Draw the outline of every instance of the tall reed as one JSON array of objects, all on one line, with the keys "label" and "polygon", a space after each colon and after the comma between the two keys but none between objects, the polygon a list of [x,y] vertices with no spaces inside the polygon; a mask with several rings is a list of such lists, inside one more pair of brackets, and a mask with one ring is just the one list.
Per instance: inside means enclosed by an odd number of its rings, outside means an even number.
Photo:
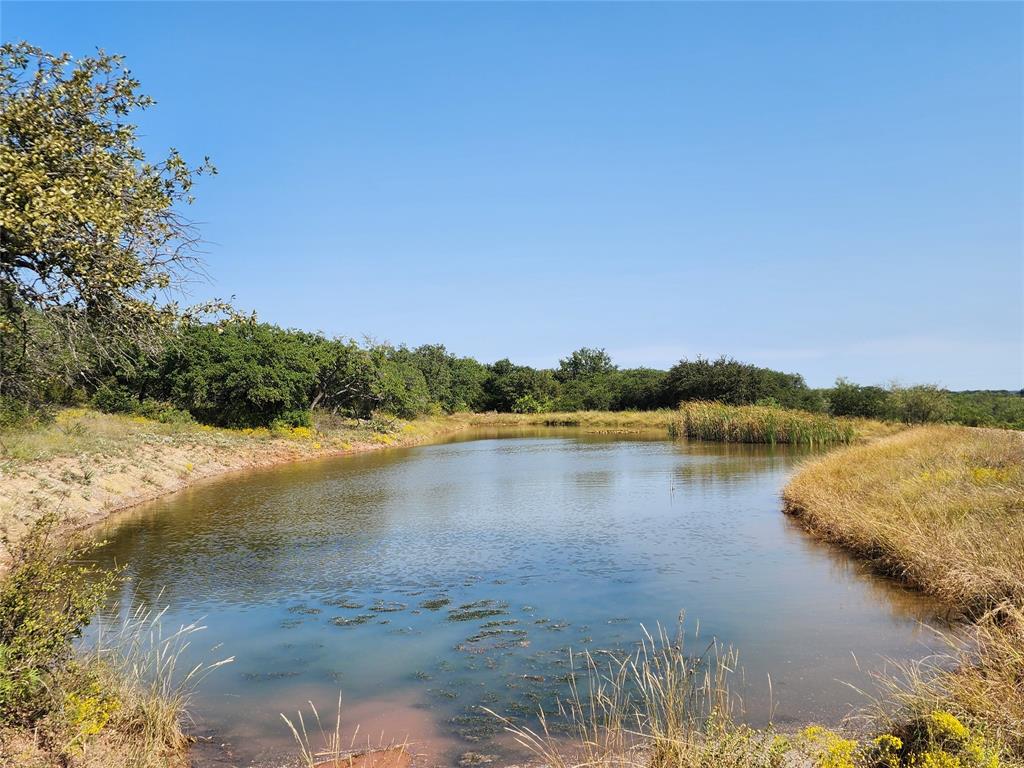
[{"label": "tall reed", "polygon": [[773,406],[735,406],[705,401],[684,402],[679,408],[676,418],[670,425],[670,433],[673,437],[725,442],[775,444],[780,443],[810,445],[851,444],[859,435],[854,421]]}]

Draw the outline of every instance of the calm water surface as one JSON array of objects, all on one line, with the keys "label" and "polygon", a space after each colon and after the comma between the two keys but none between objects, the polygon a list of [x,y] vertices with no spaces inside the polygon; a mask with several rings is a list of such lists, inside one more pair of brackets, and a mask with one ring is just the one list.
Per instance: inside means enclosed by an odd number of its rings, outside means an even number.
[{"label": "calm water surface", "polygon": [[932,618],[932,604],[869,575],[843,556],[812,541],[780,512],[779,491],[803,452],[780,447],[679,443],[654,438],[601,436],[561,429],[476,432],[443,444],[286,466],[206,483],[147,505],[106,530],[102,559],[127,564],[133,598],[172,609],[164,624],[176,626],[203,617],[207,628],[187,651],[188,660],[238,659],[205,680],[193,708],[201,728],[229,747],[216,755],[232,765],[276,765],[290,752],[290,737],[278,713],[293,712],[309,699],[331,714],[340,688],[346,721],[374,740],[413,738],[434,762],[451,764],[466,750],[507,755],[510,741],[481,706],[518,719],[553,706],[568,668],[568,650],[630,649],[642,635],[641,625],[673,628],[684,610],[688,629],[738,647],[745,674],[744,699],[750,721],[786,721],[838,719],[858,697],[844,682],[863,684],[884,658],[922,657],[931,634],[918,623]]}]

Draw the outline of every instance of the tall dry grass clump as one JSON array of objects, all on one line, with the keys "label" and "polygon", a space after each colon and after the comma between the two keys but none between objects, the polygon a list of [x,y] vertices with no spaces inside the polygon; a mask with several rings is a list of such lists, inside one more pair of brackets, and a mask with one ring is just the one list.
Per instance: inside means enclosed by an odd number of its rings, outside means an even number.
[{"label": "tall dry grass clump", "polygon": [[858,438],[857,424],[852,420],[773,406],[761,406],[755,405],[737,406],[705,401],[694,401],[681,404],[670,430],[673,436],[707,441],[774,444],[780,443],[810,445],[848,444]]},{"label": "tall dry grass clump", "polygon": [[155,768],[169,764],[173,758],[184,755],[190,741],[184,731],[192,696],[202,680],[217,668],[232,662],[233,658],[182,666],[182,659],[186,651],[205,627],[195,621],[170,630],[164,626],[167,608],[158,612],[141,605],[125,617],[112,633],[98,633],[94,647],[81,660],[96,675],[106,696],[118,703],[110,722],[111,731],[126,759],[126,765],[139,768]]},{"label": "tall dry grass clump", "polygon": [[840,545],[869,560],[882,572],[893,575],[958,609],[978,615],[1004,601],[1024,606],[1024,434],[1012,431],[928,425],[867,444],[836,451],[805,464],[784,489],[785,509],[816,535]]},{"label": "tall dry grass clump", "polygon": [[571,739],[553,735],[548,720],[541,711],[539,731],[505,721],[507,730],[545,765],[555,768],[772,768],[781,765],[788,745],[769,729],[759,731],[737,723],[742,703],[730,688],[730,681],[737,672],[737,653],[713,641],[693,656],[685,650],[682,630],[673,639],[661,630],[655,637],[647,633],[636,653],[625,657],[586,654],[571,658],[573,669],[569,697],[559,704],[559,716],[569,727]]},{"label": "tall dry grass clump", "polygon": [[983,615],[963,636],[947,636],[948,651],[923,660],[901,665],[896,673],[881,679],[884,697],[864,714],[873,731],[907,734],[908,724],[919,723],[933,712],[948,712],[974,731],[984,734],[993,743],[1002,745],[1007,765],[1024,765],[1024,618],[1024,609],[1005,604]]}]

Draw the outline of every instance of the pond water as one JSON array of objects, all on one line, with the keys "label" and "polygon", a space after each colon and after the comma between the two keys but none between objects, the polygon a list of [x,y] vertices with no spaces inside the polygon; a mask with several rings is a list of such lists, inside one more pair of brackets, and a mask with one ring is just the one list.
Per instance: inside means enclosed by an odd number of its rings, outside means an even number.
[{"label": "pond water", "polygon": [[813,541],[780,512],[779,490],[805,451],[790,448],[675,442],[648,435],[594,435],[568,429],[503,430],[469,432],[442,444],[288,465],[207,482],[139,508],[101,532],[108,542],[98,553],[105,563],[126,563],[132,600],[169,609],[165,627],[203,618],[206,628],[186,651],[186,661],[237,658],[205,679],[192,708],[201,733],[226,746],[203,759],[234,765],[279,765],[294,751],[280,713],[293,713],[311,699],[332,723],[339,689],[347,728],[360,723],[359,739],[412,740],[433,764],[454,764],[466,750],[515,757],[509,738],[481,707],[528,722],[539,706],[551,709],[564,688],[570,651],[632,649],[646,627],[674,630],[682,611],[689,629],[739,649],[746,717],[754,723],[837,720],[859,699],[848,683],[863,685],[884,660],[924,656],[932,634],[918,623],[934,617],[931,603],[866,573],[842,554]]}]

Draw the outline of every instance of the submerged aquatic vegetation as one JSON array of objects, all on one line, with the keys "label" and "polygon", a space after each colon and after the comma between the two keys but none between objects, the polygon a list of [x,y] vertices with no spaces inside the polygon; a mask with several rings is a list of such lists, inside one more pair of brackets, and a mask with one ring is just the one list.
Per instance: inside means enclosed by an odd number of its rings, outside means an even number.
[{"label": "submerged aquatic vegetation", "polygon": [[432,611],[436,611],[447,606],[452,602],[448,597],[439,597],[425,600],[420,603],[420,607]]},{"label": "submerged aquatic vegetation", "polygon": [[507,615],[508,603],[491,599],[485,599],[463,604],[449,611],[447,618],[450,622],[469,621],[503,615]]},{"label": "submerged aquatic vegetation", "polygon": [[344,617],[340,616],[331,618],[328,623],[341,627],[350,627],[364,624],[371,620],[377,618],[376,614],[370,613],[368,614],[358,614],[354,616]]}]

